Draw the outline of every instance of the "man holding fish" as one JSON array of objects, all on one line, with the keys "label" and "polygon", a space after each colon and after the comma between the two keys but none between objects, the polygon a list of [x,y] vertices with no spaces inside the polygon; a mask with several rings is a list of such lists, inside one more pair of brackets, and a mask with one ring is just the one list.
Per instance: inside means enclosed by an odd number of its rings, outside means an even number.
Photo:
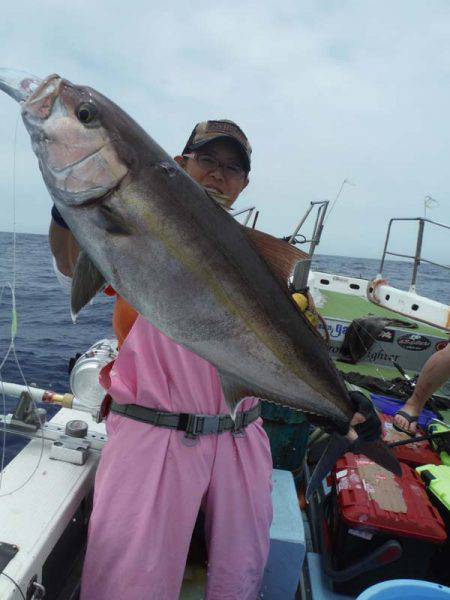
[{"label": "man holding fish", "polygon": [[108,282],[138,314],[115,363],[102,380],[113,400],[107,424],[109,436],[98,470],[81,599],[170,599],[178,596],[191,535],[199,508],[205,512],[208,559],[207,598],[256,599],[268,550],[268,531],[271,518],[270,485],[271,459],[268,441],[260,423],[257,397],[306,412],[310,420],[335,432],[311,480],[309,495],[345,450],[359,451],[398,473],[400,467],[379,439],[379,425],[369,404],[350,396],[330,359],[326,347],[292,299],[287,282],[294,265],[303,256],[294,247],[261,232],[241,227],[216,201],[230,206],[247,184],[251,149],[241,129],[229,121],[209,121],[196,126],[182,155],[174,162],[125,112],[95,90],[74,85],[54,74],[43,81],[0,73],[0,87],[18,101],[45,181],[63,221],[67,223],[81,248],[72,279],[72,311],[74,315]]},{"label": "man holding fish", "polygon": [[[243,420],[241,430],[236,430],[227,410],[215,369],[204,360],[173,342],[141,318],[129,328],[137,313],[119,297],[116,303],[114,321],[121,348],[116,364],[103,378],[104,384],[114,401],[107,421],[109,440],[98,469],[81,598],[169,599],[178,597],[193,529],[199,510],[204,510],[208,561],[207,598],[253,599],[257,597],[268,552],[269,530],[271,519],[270,478],[272,467],[269,442],[261,424],[258,401],[250,398],[244,402],[238,414]],[[180,156],[175,157],[176,162],[226,209],[231,207],[248,183],[251,149],[245,133],[232,121],[219,120],[198,123]],[[206,415],[223,415],[221,430],[208,435],[199,426],[195,435],[137,421],[128,408],[129,419],[121,412],[123,405],[131,407],[135,402],[141,407],[156,408],[173,414],[173,429],[181,429],[179,414],[196,413]],[[67,276],[72,276],[78,253],[77,243],[58,211],[53,207],[50,240],[58,270]],[[144,419],[153,416],[139,408]],[[116,546],[120,539],[122,547],[119,553]],[[124,552],[130,561],[129,565],[123,559]]]}]

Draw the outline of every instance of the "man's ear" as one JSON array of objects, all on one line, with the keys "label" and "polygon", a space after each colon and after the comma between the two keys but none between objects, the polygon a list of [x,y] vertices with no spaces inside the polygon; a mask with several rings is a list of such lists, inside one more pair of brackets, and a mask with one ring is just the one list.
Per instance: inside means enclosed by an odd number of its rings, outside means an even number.
[{"label": "man's ear", "polygon": [[248,186],[249,182],[249,180],[248,175],[247,175],[243,184],[242,187],[241,191],[242,191]]},{"label": "man's ear", "polygon": [[183,156],[179,155],[178,155],[174,157],[175,162],[181,167],[184,169],[186,164],[186,161]]}]

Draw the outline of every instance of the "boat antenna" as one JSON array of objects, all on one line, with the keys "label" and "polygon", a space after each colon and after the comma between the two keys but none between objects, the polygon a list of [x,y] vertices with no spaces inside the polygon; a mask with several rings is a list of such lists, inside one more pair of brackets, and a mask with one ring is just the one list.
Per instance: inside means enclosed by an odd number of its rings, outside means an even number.
[{"label": "boat antenna", "polygon": [[326,223],[338,200],[346,184],[347,185],[354,186],[357,184],[352,183],[349,179],[344,179],[341,184],[337,194],[335,198],[332,202],[331,206],[325,219],[324,224]]},{"label": "boat antenna", "polygon": [[424,215],[425,219],[427,215],[426,213],[428,208],[430,209],[439,206],[439,201],[429,195],[425,196],[423,203],[424,205]]}]

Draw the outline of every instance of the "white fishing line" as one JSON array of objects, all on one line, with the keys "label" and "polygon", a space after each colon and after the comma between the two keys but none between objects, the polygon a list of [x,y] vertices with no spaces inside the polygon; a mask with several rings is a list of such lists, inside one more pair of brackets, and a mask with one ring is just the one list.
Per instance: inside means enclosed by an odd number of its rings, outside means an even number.
[{"label": "white fishing line", "polygon": [[[16,121],[14,134],[12,188],[13,221],[12,242],[12,282],[7,281],[2,287],[0,291],[0,307],[2,302],[5,289],[9,288],[11,292],[11,310],[10,333],[10,339],[8,348],[0,364],[0,382],[2,397],[3,413],[6,417],[6,397],[3,380],[2,370],[11,353],[13,354],[14,360],[21,377],[23,383],[31,397],[32,408],[35,413],[37,413],[38,406],[32,395],[16,353],[15,342],[17,331],[16,285],[17,261],[16,226],[16,164],[17,144],[18,126],[20,118],[20,112]],[[35,467],[25,481],[12,490],[0,494],[0,498],[14,493],[24,487],[31,479],[38,469],[43,456],[44,446],[44,437],[42,429],[40,429],[41,445],[39,457]],[[2,431],[3,435],[2,446],[0,478],[0,491],[2,488],[4,467],[6,451],[6,441],[7,431],[6,422],[4,419]]]}]

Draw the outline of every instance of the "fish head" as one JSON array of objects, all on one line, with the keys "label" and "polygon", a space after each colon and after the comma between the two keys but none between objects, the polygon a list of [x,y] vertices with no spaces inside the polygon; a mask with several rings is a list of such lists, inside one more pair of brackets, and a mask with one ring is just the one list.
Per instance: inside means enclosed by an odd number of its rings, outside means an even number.
[{"label": "fish head", "polygon": [[73,205],[81,205],[104,197],[117,187],[128,172],[128,165],[121,160],[116,149],[116,142],[120,143],[121,139],[108,118],[108,101],[95,91],[87,87],[75,85],[57,75],[50,75],[41,84],[22,104],[22,117],[31,138],[33,149],[38,158],[43,177],[53,196],[64,204]]},{"label": "fish head", "polygon": [[0,70],[0,87],[21,103],[22,117],[31,138],[33,149],[37,157],[44,180],[52,196],[57,203],[73,207],[81,206],[103,198],[118,187],[129,171],[133,158],[133,153],[126,145],[118,128],[118,108],[110,100],[88,87],[75,85],[55,74],[40,81],[31,75],[21,80],[18,76],[7,90]]}]

